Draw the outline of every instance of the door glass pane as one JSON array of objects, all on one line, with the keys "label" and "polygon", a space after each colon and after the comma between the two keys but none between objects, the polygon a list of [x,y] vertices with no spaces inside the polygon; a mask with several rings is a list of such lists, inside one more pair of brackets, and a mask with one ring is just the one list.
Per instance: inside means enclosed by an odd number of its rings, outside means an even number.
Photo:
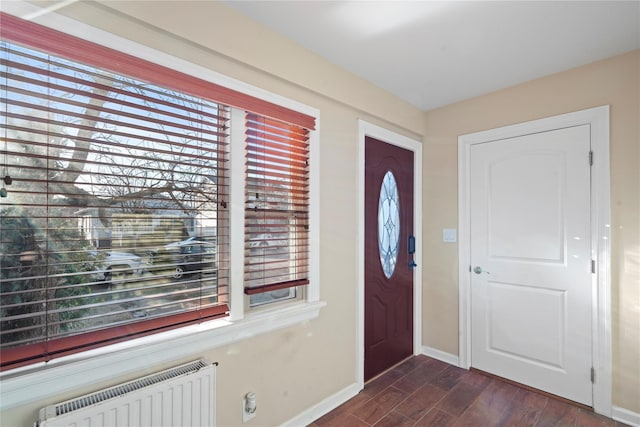
[{"label": "door glass pane", "polygon": [[392,172],[388,171],[385,175],[382,182],[380,193],[378,213],[378,239],[380,259],[384,274],[387,278],[391,277],[394,271],[397,259],[399,246],[400,223],[398,190],[395,178]]}]

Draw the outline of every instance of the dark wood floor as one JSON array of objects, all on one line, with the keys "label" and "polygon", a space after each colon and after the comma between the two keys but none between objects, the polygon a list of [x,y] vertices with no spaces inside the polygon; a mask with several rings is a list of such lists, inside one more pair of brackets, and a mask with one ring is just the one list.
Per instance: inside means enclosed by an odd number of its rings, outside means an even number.
[{"label": "dark wood floor", "polygon": [[374,426],[378,427],[445,426],[533,426],[537,427],[558,426],[623,426],[623,424],[572,405],[475,372],[462,369],[425,356],[415,356],[367,384],[362,392],[344,404],[312,423],[309,427],[361,427]]}]

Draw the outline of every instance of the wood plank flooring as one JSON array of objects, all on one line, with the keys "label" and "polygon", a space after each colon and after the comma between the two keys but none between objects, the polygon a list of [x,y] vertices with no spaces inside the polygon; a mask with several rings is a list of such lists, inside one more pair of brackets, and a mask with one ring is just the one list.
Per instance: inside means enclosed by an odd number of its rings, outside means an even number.
[{"label": "wood plank flooring", "polygon": [[624,426],[624,424],[572,405],[475,372],[462,369],[425,356],[415,356],[367,384],[362,392],[336,409],[313,422],[309,427],[388,427],[503,426],[560,427]]}]

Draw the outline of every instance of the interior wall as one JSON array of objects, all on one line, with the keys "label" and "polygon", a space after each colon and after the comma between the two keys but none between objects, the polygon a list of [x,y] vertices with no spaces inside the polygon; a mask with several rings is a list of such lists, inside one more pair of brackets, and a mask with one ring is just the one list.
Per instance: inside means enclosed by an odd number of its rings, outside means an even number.
[{"label": "interior wall", "polygon": [[[422,112],[373,86],[303,50],[298,46],[258,26],[219,2],[148,1],[138,2],[119,1],[102,3],[78,2],[61,9],[59,13],[165,52],[250,84],[306,104],[320,110],[320,174],[321,178],[320,211],[320,298],[328,304],[321,310],[319,318],[304,324],[249,338],[239,342],[167,364],[171,366],[200,357],[219,362],[217,388],[218,426],[242,426],[241,400],[248,391],[256,392],[258,409],[256,417],[248,425],[275,426],[283,423],[357,381],[356,364],[357,205],[356,186],[358,123],[360,118],[420,140],[418,133],[422,128]],[[88,388],[78,388],[69,383],[69,392],[2,411],[0,424],[8,426],[32,425],[41,407],[132,378],[114,378],[106,383],[97,383]],[[150,366],[135,377],[158,371],[166,366]]]},{"label": "interior wall", "polygon": [[458,283],[457,244],[442,243],[442,228],[457,228],[457,137],[461,135],[608,104],[610,108],[611,214],[613,381],[613,404],[640,414],[640,276],[640,49],[633,52],[553,75],[425,113],[424,134],[423,210],[425,214],[423,264],[429,273],[423,277],[423,344],[454,355],[458,355]]},{"label": "interior wall", "polygon": [[[614,404],[639,413],[640,367],[640,155],[639,148],[640,51],[617,57],[426,113],[422,112],[257,25],[218,2],[151,1],[77,2],[59,11],[74,18],[275,93],[300,101],[320,110],[321,214],[321,299],[328,303],[315,321],[260,336],[198,355],[220,363],[218,374],[218,424],[224,426],[241,425],[240,402],[246,392],[255,391],[260,409],[252,425],[278,425],[356,381],[356,219],[357,121],[358,117],[414,138],[424,134],[424,249],[423,314],[423,344],[454,355],[458,352],[457,246],[442,243],[442,228],[457,228],[457,135],[606,104],[611,104],[611,122],[614,382]],[[0,425],[32,425],[39,407],[90,391],[71,388],[68,393],[46,401],[35,401],[0,413]],[[94,390],[129,378],[115,378],[107,384],[94,384]],[[143,375],[163,368],[153,365]]]}]

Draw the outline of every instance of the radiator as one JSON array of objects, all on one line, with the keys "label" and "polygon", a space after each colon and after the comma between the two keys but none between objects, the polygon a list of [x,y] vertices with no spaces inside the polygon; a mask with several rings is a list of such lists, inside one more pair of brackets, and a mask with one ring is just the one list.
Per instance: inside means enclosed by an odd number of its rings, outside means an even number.
[{"label": "radiator", "polygon": [[189,427],[215,427],[215,374],[217,363],[212,364],[201,359],[141,378],[50,406],[41,409],[35,427]]}]

